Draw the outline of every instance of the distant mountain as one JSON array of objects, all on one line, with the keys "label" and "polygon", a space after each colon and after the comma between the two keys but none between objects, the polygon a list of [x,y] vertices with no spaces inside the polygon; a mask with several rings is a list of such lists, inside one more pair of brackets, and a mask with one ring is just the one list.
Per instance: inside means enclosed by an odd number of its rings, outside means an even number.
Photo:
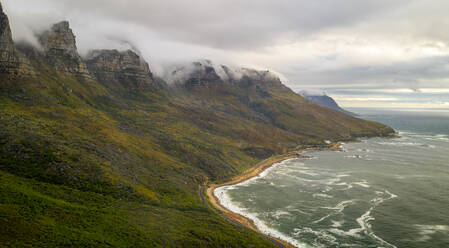
[{"label": "distant mountain", "polygon": [[340,107],[336,101],[331,97],[327,95],[323,94],[324,95],[315,95],[305,92],[301,92],[300,94],[308,100],[318,104],[325,107],[353,116],[359,116],[356,114],[351,112],[344,109]]},{"label": "distant mountain", "polygon": [[330,141],[347,141],[367,136],[389,136],[395,131],[383,124],[359,119],[318,105],[308,101],[285,86],[277,76],[270,72],[213,65],[210,61],[193,63],[170,70],[167,77],[153,75],[148,63],[138,53],[131,51],[101,50],[93,51],[85,58],[79,55],[74,34],[68,22],[59,22],[38,36],[42,49],[13,42],[9,21],[0,4],[0,242],[2,247],[260,247],[275,247],[272,243],[260,238],[255,232],[233,225],[203,203],[200,197],[200,187],[208,183],[222,182],[250,169],[264,158],[305,147],[326,147]]}]

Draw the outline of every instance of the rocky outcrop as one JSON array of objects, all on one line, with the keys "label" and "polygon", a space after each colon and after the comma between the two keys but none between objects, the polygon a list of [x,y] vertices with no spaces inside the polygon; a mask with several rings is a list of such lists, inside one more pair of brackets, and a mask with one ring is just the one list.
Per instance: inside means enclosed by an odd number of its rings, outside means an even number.
[{"label": "rocky outcrop", "polygon": [[43,33],[39,37],[39,41],[44,49],[45,55],[50,65],[52,65],[57,71],[71,75],[81,76],[86,78],[90,78],[89,72],[85,63],[80,56],[77,50],[76,42],[76,38],[68,22],[66,21],[65,21],[52,25],[51,29]]},{"label": "rocky outcrop", "polygon": [[211,61],[205,60],[206,61],[196,62],[183,66],[179,66],[172,70],[170,74],[165,77],[165,78],[170,85],[181,86],[188,88],[206,88],[211,86],[224,85],[231,85],[249,88],[261,88],[284,87],[279,77],[269,71],[261,71],[244,68],[233,68],[223,65],[214,65]]},{"label": "rocky outcrop", "polygon": [[90,53],[87,60],[88,68],[91,74],[95,76],[97,80],[107,85],[115,83],[120,83],[125,88],[129,90],[142,90],[147,89],[152,82],[152,74],[147,63],[136,53],[130,50],[122,52],[115,50],[95,50]]},{"label": "rocky outcrop", "polygon": [[251,69],[243,68],[238,71],[241,75],[241,79],[237,80],[240,85],[245,86],[249,86],[269,88],[280,87],[285,88],[285,87],[282,83],[279,77],[273,73],[267,70],[262,70],[262,71]]},{"label": "rocky outcrop", "polygon": [[223,76],[226,76],[224,72],[219,76],[220,71],[217,71],[216,66],[213,65],[211,61],[205,60],[200,62],[195,62],[183,65],[176,65],[169,70],[168,74],[163,77],[169,85],[188,88],[205,87],[218,84],[224,83]]},{"label": "rocky outcrop", "polygon": [[210,84],[223,83],[222,79],[218,74],[216,70],[209,61],[205,61],[207,62],[196,62],[192,63],[193,68],[190,74],[186,80],[185,81],[185,87],[207,86]]},{"label": "rocky outcrop", "polygon": [[0,2],[0,72],[9,74],[14,72],[18,66],[18,61],[15,50],[8,18],[4,12]]},{"label": "rocky outcrop", "polygon": [[26,75],[33,75],[34,71],[31,67],[28,60],[19,52],[18,52],[16,48],[13,40],[8,17],[3,11],[2,6],[0,2],[0,74],[7,74],[11,76]]}]

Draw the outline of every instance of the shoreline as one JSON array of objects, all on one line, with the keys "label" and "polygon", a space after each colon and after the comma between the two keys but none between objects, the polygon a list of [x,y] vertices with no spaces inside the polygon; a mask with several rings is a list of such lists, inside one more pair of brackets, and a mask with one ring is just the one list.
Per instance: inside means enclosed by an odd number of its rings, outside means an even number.
[{"label": "shoreline", "polygon": [[235,223],[235,222],[254,231],[270,240],[274,240],[287,248],[296,248],[298,247],[284,240],[265,233],[257,227],[253,220],[238,213],[233,212],[229,209],[223,206],[218,198],[215,194],[215,189],[226,186],[230,186],[238,184],[256,177],[274,165],[290,159],[299,158],[309,158],[301,154],[305,152],[321,150],[339,150],[343,142],[337,142],[330,147],[320,148],[321,147],[311,148],[307,148],[300,150],[290,152],[280,155],[271,157],[260,162],[253,168],[250,169],[242,174],[235,177],[230,181],[220,184],[212,184],[208,185],[206,192],[207,197],[210,204],[224,215],[224,217]]}]

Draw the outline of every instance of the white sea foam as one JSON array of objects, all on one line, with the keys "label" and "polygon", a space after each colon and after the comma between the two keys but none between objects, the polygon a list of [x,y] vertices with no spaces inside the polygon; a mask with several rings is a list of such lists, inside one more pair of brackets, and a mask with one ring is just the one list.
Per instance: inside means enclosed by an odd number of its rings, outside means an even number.
[{"label": "white sea foam", "polygon": [[449,226],[447,225],[419,225],[417,224],[413,226],[418,229],[420,236],[421,237],[418,237],[416,241],[423,242],[427,241],[432,239],[431,235],[433,235],[437,233],[443,233],[449,235]]},{"label": "white sea foam", "polygon": [[294,205],[290,205],[285,208],[290,212],[296,212],[306,215],[310,215],[312,214],[304,211],[305,210],[299,209],[295,206]]},{"label": "white sea foam", "polygon": [[351,183],[342,182],[334,185],[339,186],[347,186],[344,188],[338,190],[340,190],[345,191],[353,188],[353,184]]},{"label": "white sea foam", "polygon": [[267,175],[270,171],[279,166],[285,164],[287,160],[275,164],[257,176],[236,185],[226,186],[220,187],[215,189],[214,194],[218,199],[220,204],[232,212],[237,213],[247,218],[252,220],[257,228],[262,232],[273,237],[278,238],[287,242],[299,248],[304,248],[308,247],[306,244],[302,243],[291,237],[275,229],[270,227],[267,223],[258,218],[258,214],[249,212],[247,209],[232,201],[232,199],[228,193],[228,191],[234,189],[239,186],[246,185],[252,181],[256,180]]},{"label": "white sea foam", "polygon": [[[301,234],[312,234],[327,242],[331,244],[338,245],[337,240],[336,238],[328,233],[324,230],[319,230],[321,231],[314,230],[311,228],[306,227],[304,228],[295,228],[292,234],[294,236],[300,238]],[[317,244],[313,244],[314,247],[328,247],[323,245]]]},{"label": "white sea foam", "polygon": [[320,207],[324,209],[336,210],[336,211],[329,214],[317,220],[312,222],[312,223],[316,224],[321,222],[325,220],[330,217],[340,213],[348,206],[353,204],[355,202],[352,200],[346,200],[348,201],[343,201],[337,204],[336,206],[332,207]]},{"label": "white sea foam", "polygon": [[346,158],[350,158],[361,159],[364,157],[362,155],[354,154],[356,155],[350,155],[344,157]]},{"label": "white sea foam", "polygon": [[373,151],[369,149],[363,148],[357,149],[358,152],[372,153]]},{"label": "white sea foam", "polygon": [[287,216],[291,216],[293,215],[289,212],[282,210],[276,210],[278,211],[271,212],[268,214],[275,218],[279,220],[282,217]]},{"label": "white sea foam", "polygon": [[449,136],[446,134],[422,134],[410,133],[406,135],[414,138],[423,139],[431,141],[438,141],[449,142]]},{"label": "white sea foam", "polygon": [[293,159],[288,159],[281,162],[273,164],[272,166],[268,168],[258,175],[242,182],[235,185],[228,186],[222,187],[220,188],[224,188],[229,187],[226,189],[233,189],[236,187],[249,185],[253,183],[259,179],[266,177],[271,171],[280,166],[283,165],[291,160],[295,160]]},{"label": "white sea foam", "polygon": [[321,197],[322,198],[333,198],[333,196],[326,194],[320,193],[316,193],[312,195],[314,196],[312,197],[319,198]]},{"label": "white sea foam", "polygon": [[299,173],[310,176],[317,176],[320,175],[314,172],[312,172],[308,170],[299,170],[301,171],[296,171]]},{"label": "white sea foam", "polygon": [[324,184],[329,185],[337,185],[337,183],[341,181],[341,178],[337,177],[338,178],[333,178],[325,180],[328,181]]},{"label": "white sea foam", "polygon": [[[287,184],[290,188],[292,180],[296,180],[301,182],[307,182],[307,189],[314,189],[310,192],[314,198],[323,198],[318,201],[327,201],[326,198],[332,198],[331,193],[325,193],[334,190],[346,190],[356,187],[371,188],[370,184],[365,180],[358,180],[354,182],[350,182],[352,178],[345,178],[351,176],[351,172],[345,171],[346,172],[339,171],[331,175],[332,171],[318,170],[316,167],[310,168],[303,164],[298,165],[298,159],[292,159],[274,165],[259,175],[246,181],[236,185],[217,188],[214,193],[217,197],[223,206],[233,212],[238,213],[254,221],[254,224],[264,233],[291,243],[298,247],[307,247],[307,245],[298,241],[304,234],[308,233],[318,236],[316,240],[329,241],[326,245],[337,240],[336,236],[332,235],[350,236],[358,238],[366,235],[379,242],[382,247],[396,247],[376,235],[372,230],[371,225],[374,218],[371,214],[376,207],[386,201],[398,197],[387,191],[377,191],[375,198],[371,200],[371,207],[363,215],[356,219],[360,227],[348,230],[340,230],[343,226],[344,221],[335,221],[333,216],[343,212],[345,208],[353,204],[356,200],[343,201],[334,206],[326,207],[310,207],[302,205],[293,204],[282,210],[278,210],[264,213],[257,213],[253,212],[237,202],[233,202],[229,192],[231,190],[243,186],[249,185],[263,178],[268,179],[275,178],[288,178]],[[263,221],[267,215],[277,220],[287,217],[290,215],[295,216],[296,212],[310,216],[322,211],[318,208],[330,209],[324,212],[326,215],[312,222],[317,224],[326,220],[331,222],[330,229],[322,230],[315,230],[307,227],[301,228],[296,228],[293,233],[283,233],[276,229],[276,225],[267,221]],[[360,149],[359,154],[370,153],[370,150],[366,150]],[[267,180],[267,184],[278,187],[277,183],[274,183]],[[416,144],[412,142],[403,142],[405,145]],[[360,155],[353,156],[361,156],[356,158],[364,158]]]},{"label": "white sea foam", "polygon": [[383,245],[387,246],[388,247],[395,248],[397,247],[392,244],[391,244],[379,237],[372,231],[371,226],[371,221],[375,220],[375,219],[372,215],[371,217],[371,212],[379,205],[384,202],[384,201],[393,199],[397,197],[397,195],[393,194],[388,191],[383,192],[389,196],[386,198],[375,198],[370,201],[374,204],[363,214],[363,215],[356,219],[357,223],[359,224],[360,228],[358,228],[352,229],[347,232],[349,234],[354,235],[358,233],[363,232],[367,235],[377,240]]},{"label": "white sea foam", "polygon": [[355,182],[351,184],[353,184],[366,188],[370,188],[370,186],[366,180],[364,180],[360,182]]},{"label": "white sea foam", "polygon": [[340,174],[336,176],[339,178],[341,178],[351,176],[350,174]]},{"label": "white sea foam", "polygon": [[337,228],[337,227],[329,229],[328,230],[328,231],[337,235],[342,236],[348,236],[358,238],[362,237],[358,234],[359,233],[352,231],[354,230],[346,231],[342,230]]},{"label": "white sea foam", "polygon": [[304,157],[303,159],[308,160],[313,160],[318,159],[318,157],[312,156],[306,156],[308,157]]},{"label": "white sea foam", "polygon": [[377,144],[383,145],[398,146],[423,146],[424,144],[417,142],[378,142]]},{"label": "white sea foam", "polygon": [[343,226],[344,222],[345,221],[338,221],[332,220],[332,222],[331,220],[332,224],[331,226],[336,228],[341,227]]}]

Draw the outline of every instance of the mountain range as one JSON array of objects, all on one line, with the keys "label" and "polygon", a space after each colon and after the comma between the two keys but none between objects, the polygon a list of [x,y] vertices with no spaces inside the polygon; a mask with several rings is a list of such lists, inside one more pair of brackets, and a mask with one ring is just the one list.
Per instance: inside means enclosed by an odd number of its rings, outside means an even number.
[{"label": "mountain range", "polygon": [[0,227],[0,246],[11,247],[275,247],[272,243],[260,237],[253,231],[235,225],[222,218],[217,211],[204,205],[199,195],[201,186],[209,182],[222,182],[249,169],[262,159],[289,151],[307,147],[328,147],[327,141],[350,141],[361,137],[388,136],[394,133],[393,129],[381,124],[356,118],[311,102],[289,89],[272,72],[216,66],[209,61],[196,62],[173,69],[167,77],[154,75],[146,61],[135,51],[97,50],[82,58],[78,52],[74,33],[67,21],[55,24],[44,32],[37,34],[40,47],[14,42],[8,18],[0,5]]}]

